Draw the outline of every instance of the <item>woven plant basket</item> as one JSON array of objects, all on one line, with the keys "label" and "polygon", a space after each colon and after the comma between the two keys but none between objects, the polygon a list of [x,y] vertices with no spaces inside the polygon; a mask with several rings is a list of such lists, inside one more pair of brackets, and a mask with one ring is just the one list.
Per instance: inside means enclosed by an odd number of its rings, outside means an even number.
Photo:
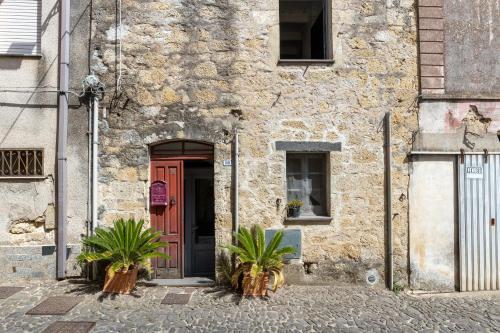
[{"label": "woven plant basket", "polygon": [[260,274],[255,279],[251,279],[250,272],[244,272],[242,285],[243,287],[243,296],[258,297],[263,297],[267,296],[268,287],[269,281],[269,273],[265,272]]},{"label": "woven plant basket", "polygon": [[104,284],[103,291],[108,293],[125,294],[130,294],[135,287],[137,279],[138,271],[138,267],[134,265],[134,268],[129,270],[126,272],[121,272],[123,271],[116,272],[112,278],[109,278],[108,272],[107,274],[108,269],[106,269],[106,275]]}]

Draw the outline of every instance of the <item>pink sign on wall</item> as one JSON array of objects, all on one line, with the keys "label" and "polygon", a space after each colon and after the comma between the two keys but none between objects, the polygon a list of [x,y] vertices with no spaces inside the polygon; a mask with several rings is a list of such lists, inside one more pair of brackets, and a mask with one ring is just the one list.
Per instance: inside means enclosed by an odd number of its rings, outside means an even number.
[{"label": "pink sign on wall", "polygon": [[151,184],[150,191],[150,202],[152,207],[163,206],[167,206],[168,204],[168,184],[164,181],[156,181]]}]

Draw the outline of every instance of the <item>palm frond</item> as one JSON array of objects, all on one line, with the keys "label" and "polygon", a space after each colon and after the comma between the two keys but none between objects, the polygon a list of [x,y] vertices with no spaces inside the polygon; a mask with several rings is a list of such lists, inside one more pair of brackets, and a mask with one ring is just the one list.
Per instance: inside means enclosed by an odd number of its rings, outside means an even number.
[{"label": "palm frond", "polygon": [[150,267],[149,259],[159,257],[168,260],[170,257],[158,249],[169,246],[166,242],[157,241],[162,234],[151,229],[143,229],[144,221],[142,220],[137,221],[130,219],[126,221],[121,218],[113,222],[113,228],[97,228],[94,235],[83,239],[84,250],[78,257],[79,262],[89,262],[101,260],[109,260],[111,263],[108,273],[111,274],[120,270],[127,269],[134,265],[142,265],[146,267]]},{"label": "palm frond", "polygon": [[239,242],[239,246],[229,245],[224,246],[231,253],[236,254],[240,264],[231,277],[231,282],[233,287],[237,288],[240,277],[244,272],[248,273],[252,281],[258,278],[262,273],[267,272],[273,276],[273,289],[274,291],[284,284],[284,277],[282,271],[283,265],[283,256],[287,254],[295,253],[296,249],[290,246],[280,247],[283,237],[283,231],[278,230],[266,246],[265,241],[265,234],[263,229],[259,226],[255,225],[250,232],[246,227],[241,227],[238,233],[237,238]]}]

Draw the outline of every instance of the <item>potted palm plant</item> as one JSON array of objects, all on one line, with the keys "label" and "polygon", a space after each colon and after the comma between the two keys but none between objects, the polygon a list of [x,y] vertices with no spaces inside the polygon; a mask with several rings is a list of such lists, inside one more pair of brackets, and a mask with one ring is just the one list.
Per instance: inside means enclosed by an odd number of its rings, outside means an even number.
[{"label": "potted palm plant", "polygon": [[278,288],[282,286],[284,282],[284,277],[282,272],[284,255],[293,253],[297,250],[289,246],[280,248],[281,243],[283,236],[283,231],[278,231],[266,246],[264,231],[260,226],[256,225],[250,231],[242,226],[237,234],[238,246],[229,245],[225,247],[232,253],[236,254],[238,263],[236,269],[231,278],[231,283],[235,289],[239,289],[239,284],[242,276],[242,282],[243,296],[267,296],[267,292],[270,275],[273,274],[273,283],[272,287],[273,293]]},{"label": "potted palm plant", "polygon": [[287,216],[289,217],[296,218],[300,216],[300,210],[304,203],[300,200],[292,200],[287,203]]},{"label": "potted palm plant", "polygon": [[82,242],[84,250],[77,258],[80,263],[89,263],[99,261],[105,261],[110,263],[106,268],[106,275],[103,290],[103,292],[129,294],[135,287],[137,278],[138,268],[143,267],[151,273],[151,266],[150,259],[158,257],[166,259],[170,257],[158,250],[167,246],[166,242],[157,241],[162,232],[156,232],[152,229],[143,229],[144,220],[137,221],[130,219],[126,221],[122,219],[117,219],[114,223],[112,228],[97,228],[93,236],[84,238]]}]

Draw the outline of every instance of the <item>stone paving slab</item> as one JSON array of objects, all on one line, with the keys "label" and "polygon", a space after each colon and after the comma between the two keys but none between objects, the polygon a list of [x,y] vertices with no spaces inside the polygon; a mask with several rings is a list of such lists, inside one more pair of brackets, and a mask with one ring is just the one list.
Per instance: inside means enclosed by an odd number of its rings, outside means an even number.
[{"label": "stone paving slab", "polygon": [[5,287],[0,287],[0,299],[5,299],[24,289],[24,287],[19,287],[3,286]]},{"label": "stone paving slab", "polygon": [[[148,287],[140,283],[136,295],[102,295],[98,285],[89,285],[83,282],[64,281],[55,283],[51,282],[26,284],[26,288],[17,296],[0,301],[0,332],[18,333],[27,332],[41,332],[56,320],[73,321],[88,321],[97,323],[90,333],[129,332],[330,332],[447,332],[453,331],[474,332],[500,332],[500,292],[479,293],[455,293],[453,297],[436,295],[422,297],[402,293],[398,295],[386,290],[354,286],[286,286],[266,299],[245,299],[222,288],[198,288],[188,304],[180,306],[166,306],[160,302],[171,289],[163,286]],[[61,295],[81,297],[81,303],[63,316],[26,316],[27,311],[48,297]]]},{"label": "stone paving slab", "polygon": [[88,333],[95,326],[95,322],[61,321],[56,321],[46,328],[42,333]]},{"label": "stone paving slab", "polygon": [[161,303],[163,304],[172,305],[183,305],[188,304],[191,298],[192,293],[168,293],[162,301]]},{"label": "stone paving slab", "polygon": [[80,297],[57,296],[55,297],[50,297],[45,300],[26,313],[26,314],[31,315],[64,315],[81,302]]}]

